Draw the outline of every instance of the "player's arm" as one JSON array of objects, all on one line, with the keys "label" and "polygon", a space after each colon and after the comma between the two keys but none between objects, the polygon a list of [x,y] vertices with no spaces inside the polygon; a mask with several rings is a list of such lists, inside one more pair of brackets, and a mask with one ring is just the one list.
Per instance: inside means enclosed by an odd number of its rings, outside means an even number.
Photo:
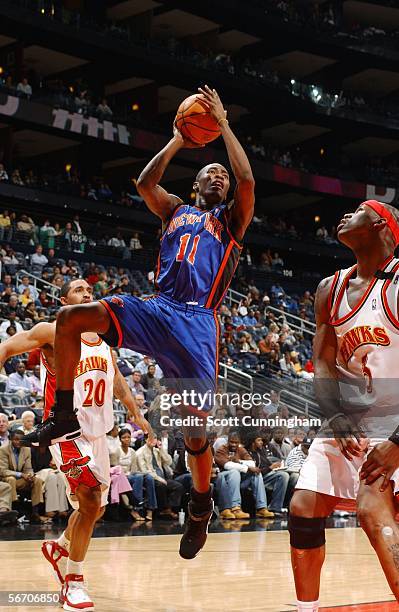
[{"label": "player's arm", "polygon": [[47,345],[54,346],[56,325],[52,323],[47,323],[43,322],[36,325],[31,329],[27,331],[20,332],[16,334],[0,344],[0,365],[2,366],[10,357],[24,353],[37,348],[42,348]]},{"label": "player's arm", "polygon": [[[360,478],[370,485],[383,475],[383,480],[379,490],[384,491],[390,486],[391,478],[393,474],[399,467],[399,427],[397,427],[388,440],[377,444],[369,454],[366,461],[361,468]],[[397,312],[399,312],[399,297],[398,295]]]},{"label": "player's arm", "polygon": [[140,174],[136,184],[137,190],[144,200],[149,209],[155,214],[160,217],[164,224],[168,221],[177,205],[181,203],[181,199],[174,195],[170,194],[163,188],[159,184],[167,167],[174,156],[183,148],[196,148],[200,146],[185,140],[176,127],[174,125],[173,132],[173,137],[163,149],[150,161]]},{"label": "player's arm", "polygon": [[121,402],[127,409],[136,424],[146,433],[152,438],[153,432],[150,424],[141,414],[138,408],[135,400],[125,379],[119,370],[115,357],[113,354],[113,363],[115,371],[114,382],[113,386],[114,396],[121,401]]},{"label": "player's arm", "polygon": [[245,232],[253,217],[255,196],[254,194],[255,182],[250,164],[247,156],[244,150],[228,123],[223,105],[216,91],[207,86],[203,89],[199,88],[200,93],[204,95],[209,106],[211,114],[218,123],[225,143],[231,168],[236,181],[236,186],[233,200],[233,204],[229,212],[229,217],[230,227],[235,238],[240,241],[243,239]]},{"label": "player's arm", "polygon": [[321,281],[316,293],[315,306],[316,330],[313,345],[313,358],[315,375],[314,382],[314,389],[317,402],[325,418],[329,420],[332,429],[342,452],[347,459],[352,460],[352,456],[359,456],[363,451],[359,444],[359,434],[342,412],[341,403],[341,396],[338,381],[338,371],[336,366],[337,358],[337,344],[335,331],[330,321],[329,298],[333,277],[329,277]]}]

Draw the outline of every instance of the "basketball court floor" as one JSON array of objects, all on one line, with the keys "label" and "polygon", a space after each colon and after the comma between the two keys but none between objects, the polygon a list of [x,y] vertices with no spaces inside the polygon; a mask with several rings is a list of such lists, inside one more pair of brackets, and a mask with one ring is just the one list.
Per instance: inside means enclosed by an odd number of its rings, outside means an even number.
[{"label": "basketball court floor", "polygon": [[[86,578],[98,612],[110,612],[130,610],[136,612],[291,612],[295,610],[295,596],[290,566],[289,540],[285,521],[218,521],[212,524],[206,548],[194,561],[183,561],[177,554],[182,527],[177,523],[132,524],[122,523],[105,523],[98,527],[88,555]],[[388,612],[399,609],[388,587],[372,549],[363,533],[356,525],[355,519],[335,520],[335,526],[327,530],[327,558],[324,570],[321,593],[322,610],[338,612]],[[0,590],[18,592],[55,592],[57,587],[49,566],[40,553],[41,540],[55,538],[62,529],[56,525],[51,527],[27,525],[0,530]],[[7,606],[3,594],[0,611],[32,610],[32,606]],[[56,610],[57,606],[38,606],[44,610]]]}]

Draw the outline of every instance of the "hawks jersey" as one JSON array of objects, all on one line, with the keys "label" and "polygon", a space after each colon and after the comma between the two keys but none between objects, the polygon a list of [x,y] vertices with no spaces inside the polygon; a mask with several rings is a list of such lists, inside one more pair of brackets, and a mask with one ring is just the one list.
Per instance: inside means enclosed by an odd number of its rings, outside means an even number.
[{"label": "hawks jersey", "polygon": [[329,297],[330,321],[335,330],[337,341],[337,367],[340,374],[342,396],[346,403],[355,406],[360,416],[363,412],[363,421],[367,429],[366,433],[374,437],[385,437],[391,434],[397,426],[397,401],[399,389],[399,322],[398,317],[399,261],[392,257],[383,264],[381,271],[389,273],[389,277],[381,279],[373,278],[360,300],[352,309],[348,304],[347,290],[350,279],[356,275],[356,265],[348,269],[338,271],[334,277]]},{"label": "hawks jersey", "polygon": [[[83,433],[88,439],[94,439],[104,435],[112,429],[114,423],[113,408],[113,386],[115,371],[110,347],[103,341],[99,339],[95,344],[82,340],[81,345],[81,355],[79,363],[76,369],[74,387],[74,404]],[[42,352],[41,357],[41,377],[44,393],[44,410],[43,419],[47,418],[55,399],[55,374],[48,364]]]},{"label": "hawks jersey", "polygon": [[221,204],[209,211],[193,206],[182,204],[177,207],[162,236],[155,280],[156,288],[163,294],[179,302],[196,304],[208,308],[218,308],[231,281],[238,263],[242,247],[234,238],[229,230],[227,216],[227,205]]}]

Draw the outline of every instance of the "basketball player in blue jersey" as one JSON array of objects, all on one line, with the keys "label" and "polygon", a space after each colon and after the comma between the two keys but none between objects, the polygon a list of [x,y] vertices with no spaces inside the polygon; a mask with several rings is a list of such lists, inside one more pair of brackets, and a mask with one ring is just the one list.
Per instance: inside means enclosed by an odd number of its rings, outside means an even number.
[{"label": "basketball player in blue jersey", "polygon": [[[214,392],[217,378],[219,333],[216,310],[221,303],[232,278],[239,259],[243,237],[253,215],[254,205],[254,179],[247,156],[229,125],[223,105],[216,91],[207,86],[199,92],[205,97],[211,114],[219,124],[236,184],[232,202],[226,202],[230,186],[229,172],[219,163],[210,164],[199,170],[193,186],[197,196],[195,205],[186,204],[179,198],[168,193],[159,184],[170,161],[182,149],[198,146],[185,140],[175,127],[172,140],[147,165],[138,179],[137,188],[150,210],[162,220],[163,229],[156,278],[157,295],[145,301],[132,296],[109,297],[95,303],[68,307],[61,310],[57,322],[55,353],[57,380],[56,403],[49,419],[35,430],[35,435],[25,435],[24,444],[46,445],[80,436],[80,428],[73,411],[73,387],[74,371],[80,357],[81,334],[87,331],[98,332],[110,346],[125,347],[156,358],[166,378],[175,380],[176,391]],[[212,455],[205,433],[205,419],[201,428],[184,431],[193,483],[187,523],[180,547],[181,557],[188,559],[195,557],[204,545],[213,508],[212,493],[210,482]]]}]

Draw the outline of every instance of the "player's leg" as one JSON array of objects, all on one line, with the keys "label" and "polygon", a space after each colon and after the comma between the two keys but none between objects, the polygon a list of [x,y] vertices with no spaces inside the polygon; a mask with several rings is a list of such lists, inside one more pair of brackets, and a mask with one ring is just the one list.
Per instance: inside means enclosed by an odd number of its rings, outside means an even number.
[{"label": "player's leg", "polygon": [[31,433],[23,437],[21,441],[22,445],[29,446],[36,444],[43,446],[48,446],[58,441],[64,441],[73,439],[79,436],[81,432],[80,426],[74,411],[73,392],[74,374],[80,358],[81,350],[81,334],[85,332],[93,332],[105,335],[111,325],[111,316],[104,305],[99,302],[64,307],[58,315],[54,349],[57,378],[56,404],[50,417],[42,423]]},{"label": "player's leg", "polygon": [[309,611],[313,612],[318,610],[318,605],[321,569],[325,558],[325,518],[331,514],[338,500],[334,497],[306,490],[296,490],[291,501],[290,509],[289,524],[291,551],[291,560],[297,597],[298,612]]},{"label": "player's leg", "polygon": [[360,524],[367,535],[377,555],[390,587],[395,597],[399,602],[399,527],[395,520],[395,516],[398,510],[391,486],[382,493],[379,488],[382,480],[381,478],[371,485],[367,485],[361,480],[357,501],[357,511]]}]

